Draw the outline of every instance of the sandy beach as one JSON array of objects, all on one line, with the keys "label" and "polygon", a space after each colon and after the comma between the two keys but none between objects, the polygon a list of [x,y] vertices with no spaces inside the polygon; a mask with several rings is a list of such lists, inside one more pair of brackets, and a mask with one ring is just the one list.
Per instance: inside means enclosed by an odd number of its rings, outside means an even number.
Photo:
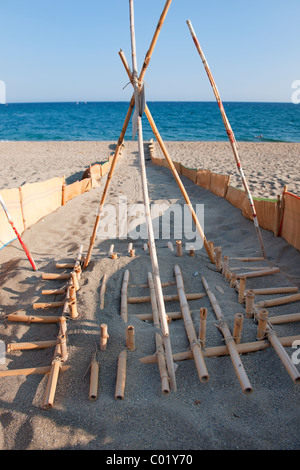
[{"label": "sandy beach", "polygon": [[[104,239],[97,238],[90,263],[82,275],[77,296],[79,318],[67,321],[68,370],[60,374],[53,409],[41,409],[48,376],[35,374],[0,378],[0,450],[101,450],[106,451],[205,450],[295,450],[299,448],[299,385],[294,383],[272,347],[240,356],[253,389],[252,395],[244,394],[229,356],[205,358],[210,381],[200,383],[193,359],[176,362],[177,391],[162,395],[158,364],[143,364],[139,359],[156,353],[155,338],[156,329],[151,321],[142,321],[136,314],[151,313],[151,303],[128,304],[128,323],[135,328],[136,350],[127,352],[127,374],[124,400],[114,400],[118,357],[125,346],[125,324],[120,317],[120,301],[123,276],[126,269],[130,271],[129,296],[147,296],[150,289],[138,286],[147,282],[147,274],[151,269],[150,255],[143,249],[144,239]],[[42,273],[57,273],[56,263],[74,261],[81,243],[85,254],[88,248],[98,206],[106,180],[105,176],[98,187],[72,200],[28,229],[22,236],[38,265],[38,271],[33,271],[17,240],[0,251],[1,278],[0,309],[2,315],[0,339],[5,343],[54,340],[59,332],[55,324],[32,324],[8,322],[2,316],[19,310],[29,315],[57,315],[57,309],[33,310],[32,303],[44,301],[42,290],[61,286],[63,282],[42,280]],[[67,183],[79,180],[88,165],[105,161],[115,148],[115,142],[0,142],[1,176],[1,189],[14,188],[23,184],[65,175]],[[299,195],[300,144],[239,143],[240,158],[254,196],[275,198],[287,184],[289,191]],[[204,204],[205,214],[204,229],[207,239],[222,247],[222,254],[231,257],[260,256],[254,225],[226,201],[181,177],[193,204]],[[232,332],[236,313],[245,313],[245,306],[238,303],[237,293],[219,272],[215,271],[203,248],[192,257],[184,250],[182,258],[169,250],[165,239],[157,239],[157,249],[162,282],[174,281],[174,266],[178,264],[182,272],[186,293],[205,293],[201,278],[205,277]],[[281,238],[262,230],[267,259],[257,263],[244,263],[230,258],[230,268],[245,273],[251,266],[279,267],[280,273],[247,280],[247,288],[290,286],[300,288],[300,253]],[[242,187],[229,144],[225,142],[166,142],[172,159],[192,168],[205,168],[231,176],[231,185]],[[137,142],[126,141],[122,157],[119,161],[108,192],[107,203],[118,208],[119,196],[126,196],[129,205],[143,202]],[[183,198],[169,170],[152,165],[145,145],[147,173],[150,201],[183,205]],[[5,364],[0,364],[0,371],[50,365],[53,357],[53,348],[6,352]],[[202,306],[207,308],[206,348],[225,345],[209,300],[207,296],[189,302],[196,333],[199,331],[199,311]],[[170,322],[170,336],[173,354],[188,351],[189,345],[183,319]],[[89,401],[89,379],[91,359],[95,353],[100,365],[98,400]],[[257,325],[252,319],[244,318],[242,342],[256,342]],[[300,334],[299,323],[285,323],[274,328],[279,338]],[[300,312],[300,301],[268,309],[271,316]],[[109,336],[107,350],[99,351],[100,326],[107,323]],[[99,294],[101,280],[104,274],[108,275],[104,309],[100,309]],[[166,312],[179,312],[179,301],[166,302]],[[114,260],[106,256],[112,242],[119,257]],[[128,242],[133,242],[136,256],[132,259],[127,252]],[[176,293],[176,284],[163,289],[166,295]],[[47,301],[63,300],[63,296],[47,296]],[[286,346],[287,355],[292,356],[295,349]],[[275,297],[260,296],[262,300]]]}]

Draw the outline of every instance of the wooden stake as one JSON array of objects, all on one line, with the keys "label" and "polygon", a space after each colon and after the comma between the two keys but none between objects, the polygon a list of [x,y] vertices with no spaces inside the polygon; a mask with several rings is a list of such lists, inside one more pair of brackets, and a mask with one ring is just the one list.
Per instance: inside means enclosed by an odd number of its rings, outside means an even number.
[{"label": "wooden stake", "polygon": [[202,348],[205,348],[206,332],[206,325],[207,313],[207,309],[203,307],[203,308],[200,309],[200,322],[199,335],[199,339],[201,343]]},{"label": "wooden stake", "polygon": [[126,331],[126,346],[129,351],[134,351],[135,349],[135,330],[134,326],[128,325]]},{"label": "wooden stake", "polygon": [[260,340],[264,338],[266,334],[266,330],[268,318],[268,310],[264,309],[259,311],[258,320],[257,336],[257,340]]},{"label": "wooden stake", "polygon": [[231,334],[228,326],[223,315],[220,307],[214,295],[209,288],[208,284],[206,280],[203,275],[202,282],[206,291],[219,323],[218,327],[222,333],[226,343],[233,365],[239,381],[245,394],[250,394],[253,390],[251,385],[249,381],[240,357],[238,353],[237,346]]},{"label": "wooden stake", "polygon": [[239,303],[243,303],[244,301],[245,295],[246,277],[244,276],[240,276],[239,281],[238,301]]},{"label": "wooden stake", "polygon": [[215,260],[216,270],[219,272],[221,272],[222,268],[222,248],[220,247],[215,247]]},{"label": "wooden stake", "polygon": [[178,292],[181,308],[182,314],[184,321],[186,331],[189,341],[191,349],[193,353],[196,367],[198,372],[199,378],[201,382],[206,382],[209,380],[209,376],[204,360],[202,353],[201,347],[197,339],[192,319],[184,289],[183,281],[181,271],[178,265],[175,265],[174,270],[176,278]]},{"label": "wooden stake", "polygon": [[236,140],[222,103],[220,95],[213,77],[205,57],[201,48],[190,20],[187,20],[187,24],[189,28],[192,37],[197,50],[200,56],[209,79],[219,107],[224,125],[232,148],[236,164],[241,177],[244,188],[247,195],[252,213],[253,220],[261,251],[263,257],[266,258],[265,250],[257,218],[254,202],[245,176],[243,170],[239,156]]},{"label": "wooden stake", "polygon": [[246,296],[246,307],[245,314],[246,318],[252,318],[254,315],[254,306],[255,294],[252,290],[248,290]]},{"label": "wooden stake", "polygon": [[100,350],[102,351],[106,351],[107,343],[107,341],[109,337],[109,335],[107,331],[107,324],[102,323],[100,327]]},{"label": "wooden stake", "polygon": [[115,395],[115,399],[124,399],[125,390],[126,378],[126,370],[127,354],[127,350],[123,350],[120,354],[118,360],[118,364],[117,377]]},{"label": "wooden stake", "polygon": [[98,396],[98,392],[99,372],[99,364],[97,360],[93,360],[91,364],[90,380],[89,397],[90,400],[93,401],[97,400]]},{"label": "wooden stake", "polygon": [[157,358],[159,369],[161,380],[161,387],[162,393],[166,395],[170,392],[169,383],[169,379],[166,366],[165,355],[161,336],[160,336],[157,332],[155,336],[156,338],[156,348]]},{"label": "wooden stake", "polygon": [[77,301],[73,301],[69,303],[69,305],[70,315],[72,319],[76,319],[78,316],[77,305]]},{"label": "wooden stake", "polygon": [[237,344],[239,344],[241,342],[241,338],[243,323],[243,316],[241,313],[237,313],[235,316],[235,320],[233,333],[233,337],[236,343]]},{"label": "wooden stake", "polygon": [[129,270],[126,270],[124,274],[122,286],[121,291],[121,308],[120,313],[121,317],[126,324],[127,322],[127,292],[128,288],[129,278],[130,275]]},{"label": "wooden stake", "polygon": [[177,240],[176,243],[177,256],[180,257],[182,256],[182,244],[181,240]]}]

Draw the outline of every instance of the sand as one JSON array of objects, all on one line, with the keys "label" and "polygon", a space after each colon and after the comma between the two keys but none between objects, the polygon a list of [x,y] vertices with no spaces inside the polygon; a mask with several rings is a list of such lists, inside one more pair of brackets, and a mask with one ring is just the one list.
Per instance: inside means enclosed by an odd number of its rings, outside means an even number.
[{"label": "sand", "polygon": [[[118,356],[125,346],[125,325],[120,316],[120,297],[124,269],[130,270],[129,296],[147,295],[148,289],[135,286],[146,282],[151,266],[149,254],[143,250],[144,239],[112,239],[102,240],[97,238],[90,263],[82,276],[78,293],[78,320],[68,320],[68,370],[60,375],[53,408],[49,410],[41,409],[48,376],[36,375],[0,378],[1,399],[0,403],[1,421],[0,446],[1,450],[79,450],[126,451],[158,450],[177,451],[212,450],[299,449],[299,385],[294,384],[272,347],[259,352],[242,355],[242,361],[253,389],[252,395],[244,395],[229,356],[205,358],[210,378],[207,383],[200,383],[193,359],[176,362],[177,391],[163,396],[157,364],[141,364],[141,358],[155,353],[155,329],[152,323],[139,320],[135,314],[151,312],[151,303],[128,304],[129,323],[135,327],[136,350],[128,352],[125,398],[119,401],[114,399]],[[105,177],[100,186],[74,199],[27,230],[23,236],[39,268],[37,272],[33,271],[17,240],[0,251],[1,277],[0,306],[2,315],[21,309],[28,314],[56,315],[57,310],[35,311],[32,303],[44,300],[42,290],[63,284],[41,279],[42,272],[57,272],[55,262],[74,260],[81,243],[87,251],[98,205],[105,182]],[[52,177],[65,175],[68,183],[78,179],[89,164],[104,161],[114,148],[114,142],[89,142],[31,143],[1,142],[0,146],[2,167],[1,188],[17,187],[25,182],[42,181]],[[205,204],[205,236],[223,249],[222,253],[231,257],[260,255],[253,224],[226,201],[182,178],[193,204]],[[244,313],[244,307],[237,302],[237,294],[212,266],[203,248],[190,258],[186,250],[180,259],[166,247],[167,240],[158,239],[157,248],[162,282],[173,280],[174,265],[178,264],[182,271],[186,293],[205,292],[200,277],[205,276],[222,309],[232,332],[235,313]],[[273,183],[271,196],[280,193],[284,184],[297,193],[297,170],[300,144],[256,144],[239,144],[242,158],[249,163],[247,173],[253,169],[251,184],[260,196],[266,179]],[[247,281],[247,287],[294,286],[300,288],[300,253],[283,240],[266,231],[262,232],[268,260],[250,266],[278,266],[281,273]],[[136,142],[127,142],[111,184],[107,201],[115,207],[119,205],[119,195],[126,196],[129,204],[143,202]],[[224,172],[226,159],[232,159],[227,143],[173,143],[167,143],[173,158],[188,165],[208,168],[207,163]],[[150,201],[183,204],[182,196],[169,171],[146,160]],[[57,326],[5,322],[2,318],[0,339],[6,343],[56,339]],[[1,370],[42,366],[51,364],[54,349],[6,353],[5,364],[0,365]],[[199,332],[199,307],[208,308],[206,347],[225,345],[207,296],[202,299],[189,302],[195,328]],[[173,353],[187,351],[189,346],[182,319],[170,322],[170,339]],[[97,401],[89,401],[89,365],[95,352],[100,365],[99,393]],[[257,324],[251,319],[244,319],[242,342],[256,341]],[[298,323],[287,323],[275,327],[278,336],[300,335]],[[300,302],[268,309],[270,315],[299,312]],[[107,323],[109,336],[107,349],[104,353],[99,350],[100,323]],[[108,275],[104,310],[100,310],[99,293],[103,273]],[[111,242],[120,256],[115,260],[109,259],[107,255]],[[166,312],[180,311],[179,302],[167,302]],[[137,256],[131,259],[126,252],[129,241],[133,243]],[[250,264],[231,260],[230,267],[246,265],[240,272],[249,270]],[[177,293],[174,285],[163,289],[166,294]],[[296,350],[289,347],[285,349],[291,357]],[[47,296],[48,301],[63,299],[56,296]]]}]

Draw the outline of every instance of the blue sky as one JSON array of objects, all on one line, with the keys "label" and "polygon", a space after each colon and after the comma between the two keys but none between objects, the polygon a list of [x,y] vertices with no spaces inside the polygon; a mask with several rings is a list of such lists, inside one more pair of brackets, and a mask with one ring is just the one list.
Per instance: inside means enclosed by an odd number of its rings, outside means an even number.
[{"label": "blue sky", "polygon": [[[173,0],[165,21],[145,77],[147,99],[151,101],[164,100],[211,101],[215,99],[203,66],[192,40],[186,22],[187,18],[191,21],[215,79],[223,101],[262,101],[291,102],[292,82],[300,79],[300,43],[299,38],[300,0]],[[1,42],[0,79],[6,83],[7,102],[72,101],[128,101],[133,93],[130,85],[124,89],[128,79],[117,52],[122,48],[131,66],[131,51],[128,0],[0,0],[0,38]],[[166,0],[135,0],[135,20],[138,66],[140,68],[150,43]]]}]

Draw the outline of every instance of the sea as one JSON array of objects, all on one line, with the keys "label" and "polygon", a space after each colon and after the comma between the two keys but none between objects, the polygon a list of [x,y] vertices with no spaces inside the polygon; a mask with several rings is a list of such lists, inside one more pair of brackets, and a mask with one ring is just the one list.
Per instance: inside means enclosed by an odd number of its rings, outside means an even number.
[{"label": "sea", "polygon": [[[9,103],[0,105],[0,141],[117,141],[122,129],[128,108],[129,102],[52,102],[50,103]],[[237,141],[254,142],[300,142],[300,104],[284,103],[224,102],[223,105]],[[163,141],[227,141],[228,139],[217,102],[173,102],[151,102],[147,103]],[[144,114],[143,119],[143,137],[145,141],[149,140],[154,137],[147,119]],[[125,140],[132,140],[132,122],[131,120],[125,135]]]}]

